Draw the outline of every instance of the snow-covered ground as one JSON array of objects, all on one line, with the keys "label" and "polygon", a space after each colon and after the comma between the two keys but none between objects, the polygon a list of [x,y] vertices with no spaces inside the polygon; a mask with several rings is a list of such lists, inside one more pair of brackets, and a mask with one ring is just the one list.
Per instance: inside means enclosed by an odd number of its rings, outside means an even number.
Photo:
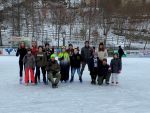
[{"label": "snow-covered ground", "polygon": [[92,86],[90,83],[90,79],[89,72],[85,70],[83,77],[84,81],[82,84],[78,82],[77,74],[76,76],[76,80],[74,83],[60,84],[58,89],[52,89],[50,84],[46,86],[42,84],[35,86],[27,86],[18,84],[18,58],[14,57],[5,56],[0,56],[0,113],[150,113],[150,85],[149,87],[150,81],[150,58],[123,58],[123,70],[120,76],[120,84],[117,86],[108,85],[110,86],[102,85],[104,86]]}]

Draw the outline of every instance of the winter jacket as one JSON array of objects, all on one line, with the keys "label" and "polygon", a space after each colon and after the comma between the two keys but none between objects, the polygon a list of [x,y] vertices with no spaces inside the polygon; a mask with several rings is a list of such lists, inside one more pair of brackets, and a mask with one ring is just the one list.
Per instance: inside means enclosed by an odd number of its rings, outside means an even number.
[{"label": "winter jacket", "polygon": [[38,52],[35,58],[37,68],[38,67],[42,67],[47,65],[47,58],[44,52],[40,52],[42,53]]},{"label": "winter jacket", "polygon": [[103,60],[104,58],[107,59],[108,55],[106,48],[104,51],[98,51],[98,56],[100,60]]},{"label": "winter jacket", "polygon": [[80,68],[81,62],[82,62],[82,58],[80,54],[79,53],[77,54],[73,54],[70,58],[70,63],[72,68]]},{"label": "winter jacket", "polygon": [[[87,66],[89,66],[89,70],[92,71],[94,68],[94,57],[91,57],[89,61],[89,65]],[[100,61],[98,57],[97,58],[97,69],[99,67],[100,63]]]},{"label": "winter jacket", "polygon": [[48,49],[50,48],[46,49],[45,47],[44,53],[45,52],[47,59],[47,61],[50,60],[50,56],[54,53],[54,49]]},{"label": "winter jacket", "polygon": [[25,48],[18,48],[17,53],[16,51],[16,56],[20,56],[19,59],[19,61],[23,61],[24,56],[27,54],[27,49]]},{"label": "winter jacket", "polygon": [[81,50],[81,55],[84,62],[88,62],[93,53],[93,49],[90,47],[83,47]]},{"label": "winter jacket", "polygon": [[110,65],[112,74],[113,73],[119,73],[120,70],[121,72],[122,67],[121,60],[118,58],[114,58],[113,60],[112,58]]},{"label": "winter jacket", "polygon": [[120,59],[124,54],[124,52],[122,48],[119,48],[118,52],[119,54]]},{"label": "winter jacket", "polygon": [[51,60],[49,60],[47,66],[47,68],[46,68],[48,72],[54,73],[55,74],[59,72],[60,72],[60,67],[56,59],[53,63]]},{"label": "winter jacket", "polygon": [[101,76],[107,76],[109,72],[109,67],[111,67],[107,64],[105,65],[101,64],[100,66],[99,64],[98,71],[98,75]]},{"label": "winter jacket", "polygon": [[31,54],[26,54],[23,59],[23,63],[25,64],[25,69],[28,68],[35,68],[35,59],[33,55]]},{"label": "winter jacket", "polygon": [[66,52],[61,52],[58,56],[60,63],[60,65],[69,65],[70,63],[70,57],[68,53]]}]

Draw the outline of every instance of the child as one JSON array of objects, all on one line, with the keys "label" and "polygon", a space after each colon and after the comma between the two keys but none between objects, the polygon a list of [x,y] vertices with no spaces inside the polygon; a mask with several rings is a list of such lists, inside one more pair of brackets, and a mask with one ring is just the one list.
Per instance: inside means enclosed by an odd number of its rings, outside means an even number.
[{"label": "child", "polygon": [[119,57],[117,53],[115,53],[112,60],[111,59],[111,64],[110,62],[112,76],[111,78],[112,84],[116,83],[116,84],[120,83],[118,81],[118,76],[121,71],[122,67],[121,60],[120,61]]},{"label": "child", "polygon": [[98,73],[98,69],[100,62],[100,60],[99,60],[97,52],[94,52],[92,57],[90,58],[89,63],[89,67],[91,78],[92,79],[91,84],[95,84],[94,85],[96,84],[96,80]]},{"label": "child", "polygon": [[66,47],[62,47],[62,51],[58,56],[60,62],[61,72],[61,82],[65,81],[65,84],[69,79],[69,72],[70,62],[70,58],[68,52],[66,51]]},{"label": "child", "polygon": [[29,72],[30,70],[31,79],[31,83],[34,84],[35,83],[34,74],[34,70],[33,70],[35,67],[35,59],[33,55],[31,53],[31,49],[28,49],[27,52],[28,53],[24,56],[23,61],[24,65],[25,63],[25,84],[28,85],[29,81]]},{"label": "child", "polygon": [[47,59],[46,55],[43,51],[43,47],[41,45],[40,47],[39,45],[37,54],[35,58],[36,64],[36,69],[35,82],[37,85],[37,77],[40,83],[40,68],[41,68],[43,76],[43,80],[44,84],[47,84],[46,77],[46,70],[45,70],[47,63]]},{"label": "child", "polygon": [[[52,83],[52,88],[57,88],[58,86],[58,84],[60,80],[61,76],[60,71],[60,67],[57,61],[56,59],[55,61],[55,56],[56,55],[52,54],[49,61],[48,62],[47,68],[48,76],[49,81]],[[53,79],[56,78],[56,80]]]},{"label": "child", "polygon": [[71,77],[70,82],[73,82],[74,80],[74,75],[77,69],[77,74],[78,72],[80,82],[82,82],[81,74],[80,70],[82,59],[80,54],[79,53],[77,48],[75,48],[74,51],[73,55],[70,57],[70,61],[71,67],[72,68],[71,71]]},{"label": "child", "polygon": [[110,67],[107,63],[107,59],[103,59],[101,64],[99,65],[98,72],[98,85],[102,85],[104,80],[104,78],[107,85],[109,84],[110,72]]}]

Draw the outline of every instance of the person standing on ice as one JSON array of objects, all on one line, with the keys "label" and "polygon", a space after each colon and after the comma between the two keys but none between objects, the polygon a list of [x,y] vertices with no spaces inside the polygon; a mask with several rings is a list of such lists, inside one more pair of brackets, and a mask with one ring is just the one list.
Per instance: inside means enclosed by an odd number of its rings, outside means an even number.
[{"label": "person standing on ice", "polygon": [[79,53],[78,49],[76,48],[75,47],[73,55],[70,57],[70,61],[71,67],[72,68],[71,71],[71,77],[70,82],[72,83],[74,80],[74,75],[76,71],[77,71],[79,78],[80,82],[82,82],[80,69],[82,61],[82,58],[80,54]]},{"label": "person standing on ice", "polygon": [[[89,65],[89,59],[92,57],[93,51],[92,47],[89,46],[89,41],[85,41],[85,45],[81,50],[81,55],[83,60],[81,70],[81,77],[85,68],[86,64],[88,65],[88,69],[89,67],[88,63]],[[81,78],[82,80],[82,77]]]},{"label": "person standing on ice", "polygon": [[107,50],[106,48],[105,50],[104,43],[101,42],[99,45],[98,52],[98,56],[101,62],[104,60],[102,59],[107,59],[108,55]]},{"label": "person standing on ice", "polygon": [[38,52],[35,58],[36,64],[36,69],[35,80],[35,84],[37,84],[37,78],[40,83],[40,68],[42,70],[43,78],[44,85],[45,84],[47,84],[46,79],[46,68],[45,70],[47,63],[47,59],[46,55],[43,51],[43,47],[41,46],[38,47]]},{"label": "person standing on ice", "polygon": [[124,56],[124,52],[121,46],[120,45],[118,50],[119,58],[121,61],[122,59],[123,54]]},{"label": "person standing on ice", "polygon": [[96,79],[98,75],[98,68],[100,64],[100,60],[99,60],[97,52],[94,52],[92,57],[90,58],[89,63],[89,67],[91,78],[91,84],[95,84],[94,85],[96,84]]},{"label": "person standing on ice", "polygon": [[116,84],[114,83],[118,84],[119,82],[118,81],[118,77],[121,72],[122,68],[121,60],[119,58],[118,53],[115,53],[112,60],[111,61],[110,65],[111,69],[112,77],[111,75],[111,80],[112,84]]},{"label": "person standing on ice", "polygon": [[55,61],[55,54],[53,54],[50,56],[50,60],[48,62],[46,70],[47,70],[48,74],[48,78],[49,80],[52,84],[52,88],[57,88],[58,87],[58,83],[59,83],[61,77],[60,70],[60,66],[57,61],[56,59]]},{"label": "person standing on ice", "polygon": [[27,54],[27,50],[25,46],[25,43],[22,41],[20,44],[18,50],[17,48],[16,56],[19,56],[19,62],[20,74],[20,78],[19,81],[21,85],[23,78],[23,65],[24,67],[23,60],[24,56]]},{"label": "person standing on ice", "polygon": [[24,56],[23,61],[23,62],[25,66],[25,84],[28,85],[29,81],[29,71],[30,73],[30,77],[31,75],[30,79],[31,77],[31,83],[34,84],[35,82],[34,73],[35,63],[35,59],[31,52],[31,49],[28,49],[27,52],[28,53]]},{"label": "person standing on ice", "polygon": [[62,51],[63,52],[59,53],[58,58],[60,62],[61,72],[61,82],[65,81],[65,84],[69,79],[69,72],[70,62],[70,58],[68,52],[66,51],[66,47],[64,46],[62,47]]}]

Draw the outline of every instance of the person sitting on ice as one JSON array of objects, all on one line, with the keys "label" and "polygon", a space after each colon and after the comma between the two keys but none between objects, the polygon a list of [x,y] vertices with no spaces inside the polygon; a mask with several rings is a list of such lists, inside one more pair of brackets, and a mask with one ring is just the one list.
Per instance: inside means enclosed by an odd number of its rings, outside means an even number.
[{"label": "person sitting on ice", "polygon": [[23,62],[25,66],[25,84],[28,85],[29,81],[29,71],[30,73],[30,77],[31,75],[30,79],[31,77],[31,83],[34,84],[35,82],[34,73],[35,63],[35,59],[33,55],[31,53],[31,49],[29,49],[28,48],[27,53],[25,56],[24,55]]},{"label": "person sitting on ice", "polygon": [[48,74],[48,79],[52,84],[52,88],[57,88],[58,86],[58,84],[60,80],[61,76],[60,71],[60,67],[57,61],[56,59],[55,61],[55,56],[53,53],[50,57],[50,60],[48,62],[46,70],[47,70]]},{"label": "person sitting on ice", "polygon": [[98,70],[98,85],[102,85],[105,78],[105,82],[108,86],[109,85],[109,81],[111,73],[110,72],[110,67],[107,63],[107,59],[104,58],[102,61],[103,62],[99,65]]},{"label": "person sitting on ice", "polygon": [[115,53],[112,60],[111,61],[110,65],[111,69],[112,76],[111,77],[112,84],[116,84],[114,83],[118,84],[119,83],[118,80],[119,73],[121,73],[122,68],[122,64],[120,58],[119,60],[119,56],[118,53]]}]

